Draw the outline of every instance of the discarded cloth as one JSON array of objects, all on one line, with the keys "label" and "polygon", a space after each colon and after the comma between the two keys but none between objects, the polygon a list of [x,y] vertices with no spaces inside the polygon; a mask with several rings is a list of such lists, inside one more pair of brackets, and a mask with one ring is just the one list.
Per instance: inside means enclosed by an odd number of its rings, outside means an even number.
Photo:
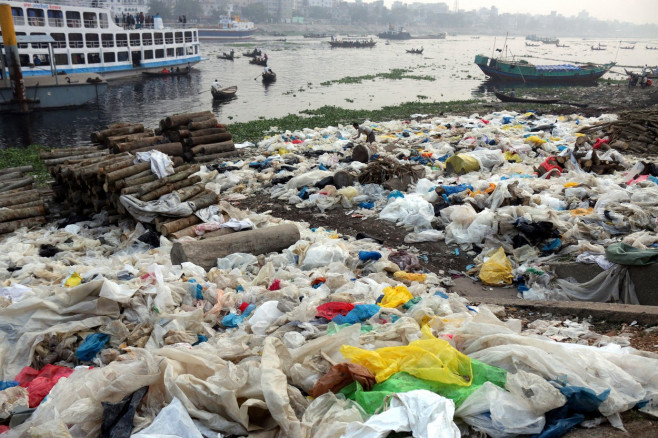
[{"label": "discarded cloth", "polygon": [[658,249],[639,249],[623,242],[617,242],[606,247],[605,252],[607,260],[610,262],[622,265],[642,266],[652,264],[658,262]]}]

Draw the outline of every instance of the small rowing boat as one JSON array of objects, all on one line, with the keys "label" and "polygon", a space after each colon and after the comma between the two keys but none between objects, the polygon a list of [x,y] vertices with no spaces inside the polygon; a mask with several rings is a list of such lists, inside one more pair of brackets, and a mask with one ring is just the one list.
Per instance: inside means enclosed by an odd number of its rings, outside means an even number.
[{"label": "small rowing boat", "polygon": [[494,93],[498,99],[504,102],[524,103],[547,104],[554,104],[559,102],[559,99],[544,99],[522,98],[518,97],[496,91]]},{"label": "small rowing boat", "polygon": [[143,70],[142,75],[148,77],[162,77],[181,76],[185,76],[189,75],[190,71],[190,70],[185,69],[179,71],[173,70],[154,72],[144,71]]},{"label": "small rowing boat", "polygon": [[237,90],[237,86],[231,86],[226,88],[218,89],[211,86],[211,92],[214,99],[222,100],[223,99],[229,99],[235,97]]},{"label": "small rowing boat", "polygon": [[275,73],[271,71],[270,72],[262,74],[262,82],[265,83],[271,83],[275,81],[276,81],[276,73]]}]

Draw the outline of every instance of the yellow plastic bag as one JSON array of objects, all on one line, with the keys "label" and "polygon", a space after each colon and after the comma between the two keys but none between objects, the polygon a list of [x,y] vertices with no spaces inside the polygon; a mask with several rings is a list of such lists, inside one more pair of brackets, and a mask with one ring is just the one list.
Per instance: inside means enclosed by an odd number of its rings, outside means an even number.
[{"label": "yellow plastic bag", "polygon": [[580,185],[579,184],[575,182],[567,182],[569,183],[565,183],[564,186],[566,188],[576,187]]},{"label": "yellow plastic bag", "polygon": [[68,288],[74,287],[79,285],[82,283],[82,279],[80,275],[77,272],[73,272],[70,276],[65,279],[64,286]]},{"label": "yellow plastic bag", "polygon": [[[394,308],[403,304],[414,298],[413,296],[404,285],[399,285],[394,288],[389,286],[384,289],[384,296],[382,300],[379,304],[381,307]],[[398,272],[404,272],[403,270]]]},{"label": "yellow plastic bag", "polygon": [[579,208],[571,210],[570,209],[570,214],[573,216],[583,216],[590,215],[594,212],[594,208],[590,207],[588,208]]},{"label": "yellow plastic bag", "polygon": [[364,366],[375,375],[377,382],[383,382],[396,373],[405,372],[418,378],[462,386],[470,386],[473,379],[473,374],[470,358],[454,348],[446,341],[435,338],[427,326],[422,327],[422,339],[412,342],[406,346],[381,348],[374,351],[366,350],[351,346],[343,345],[340,350],[344,357],[350,361]]},{"label": "yellow plastic bag", "polygon": [[504,154],[504,159],[507,161],[511,161],[518,162],[516,163],[522,162],[522,158],[516,153],[514,152],[506,151]]},{"label": "yellow plastic bag", "polygon": [[531,135],[533,136],[530,136],[525,139],[525,143],[533,143],[536,145],[540,145],[546,143],[546,140],[543,139],[535,135]]},{"label": "yellow plastic bag", "polygon": [[399,281],[406,281],[411,282],[415,281],[421,283],[425,282],[427,275],[418,273],[411,273],[404,271],[398,271],[394,273],[394,278]]},{"label": "yellow plastic bag", "polygon": [[479,163],[474,157],[464,154],[458,154],[450,157],[446,160],[446,171],[450,172],[454,172],[458,174],[464,174],[472,171],[476,171],[480,169]]},{"label": "yellow plastic bag", "polygon": [[500,285],[511,284],[513,280],[512,271],[512,265],[505,253],[503,247],[499,247],[498,249],[489,254],[489,258],[481,267],[479,277],[485,285]]}]

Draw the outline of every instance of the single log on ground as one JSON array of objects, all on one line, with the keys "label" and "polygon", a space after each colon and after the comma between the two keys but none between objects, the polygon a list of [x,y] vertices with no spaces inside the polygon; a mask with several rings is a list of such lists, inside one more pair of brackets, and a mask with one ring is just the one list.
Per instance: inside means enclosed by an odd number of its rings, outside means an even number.
[{"label": "single log on ground", "polygon": [[203,121],[195,122],[189,122],[187,126],[187,130],[194,131],[201,130],[209,128],[216,128],[218,124],[217,120],[213,117]]},{"label": "single log on ground", "polygon": [[6,222],[13,221],[21,219],[40,216],[44,216],[45,212],[43,205],[40,206],[23,208],[9,208],[0,210],[0,222]]},{"label": "single log on ground", "polygon": [[217,194],[209,190],[205,190],[203,193],[189,200],[189,203],[193,205],[193,209],[195,212],[201,209],[208,207],[217,203],[218,202],[218,198]]},{"label": "single log on ground", "polygon": [[10,184],[0,184],[0,192],[9,192],[9,191],[30,186],[34,183],[34,176],[29,176],[24,178]]},{"label": "single log on ground", "polygon": [[18,173],[30,172],[34,171],[34,168],[30,165],[27,166],[11,167],[0,169],[0,176],[13,173],[20,172]]},{"label": "single log on ground", "polygon": [[217,259],[237,252],[250,253],[254,255],[266,254],[272,252],[278,252],[292,245],[300,239],[300,232],[295,224],[282,225],[235,233],[215,238],[196,241],[178,241],[174,243],[171,252],[171,262],[176,265],[189,261],[208,270],[216,266]]},{"label": "single log on ground", "polygon": [[234,141],[230,140],[217,143],[203,144],[193,147],[192,150],[193,154],[198,155],[206,155],[234,151],[235,147],[233,142]]},{"label": "single log on ground", "polygon": [[41,199],[29,202],[24,202],[10,206],[8,207],[13,210],[20,209],[35,207],[41,206],[45,206],[46,201],[47,202],[51,202],[54,200],[52,198],[48,199]]},{"label": "single log on ground", "polygon": [[2,174],[0,176],[0,181],[7,181],[20,179],[24,176],[22,172],[10,172],[12,173],[8,173]]},{"label": "single log on ground", "polygon": [[195,215],[190,215],[190,216],[172,221],[167,223],[161,224],[158,230],[160,233],[166,237],[174,233],[184,229],[195,225],[201,223],[201,219],[200,219]]},{"label": "single log on ground", "polygon": [[182,143],[171,143],[155,145],[150,146],[133,150],[132,152],[147,152],[152,150],[156,150],[171,156],[182,156],[184,151]]},{"label": "single log on ground", "polygon": [[197,176],[192,176],[182,180],[168,184],[164,185],[164,186],[140,196],[141,200],[146,202],[158,199],[162,196],[171,192],[197,183],[201,181],[201,177]]},{"label": "single log on ground", "polygon": [[166,128],[171,128],[175,126],[183,125],[187,125],[191,121],[196,118],[202,117],[209,118],[214,118],[214,114],[210,111],[204,111],[200,112],[190,113],[171,116],[164,119]]},{"label": "single log on ground", "polygon": [[110,164],[105,165],[99,168],[99,174],[107,176],[108,175],[119,170],[134,166],[134,157],[130,156]]},{"label": "single log on ground", "polygon": [[154,136],[154,132],[150,129],[140,133],[122,135],[114,136],[107,138],[104,143],[106,147],[111,149],[116,148],[118,144],[136,141],[141,139],[150,138]]},{"label": "single log on ground", "polygon": [[129,134],[138,133],[144,131],[144,126],[141,124],[132,125],[112,128],[111,128],[96,132],[92,132],[91,137],[91,142],[103,143],[108,137]]},{"label": "single log on ground", "polygon": [[46,221],[45,217],[34,217],[8,222],[0,223],[0,234],[12,232],[22,227],[29,227],[44,224]]},{"label": "single log on ground", "polygon": [[232,139],[232,135],[228,132],[223,132],[225,133],[221,133],[203,136],[195,137],[191,137],[185,140],[186,144],[189,146],[195,146],[203,144],[215,143],[224,142]]},{"label": "single log on ground", "polygon": [[196,224],[195,224],[182,229],[178,231],[172,233],[165,237],[167,237],[171,239],[179,239],[183,237],[196,237],[196,233],[195,230]]},{"label": "single log on ground", "polygon": [[199,235],[198,238],[202,240],[212,239],[230,234],[235,233],[236,231],[232,229],[227,227],[228,228],[222,228]]}]

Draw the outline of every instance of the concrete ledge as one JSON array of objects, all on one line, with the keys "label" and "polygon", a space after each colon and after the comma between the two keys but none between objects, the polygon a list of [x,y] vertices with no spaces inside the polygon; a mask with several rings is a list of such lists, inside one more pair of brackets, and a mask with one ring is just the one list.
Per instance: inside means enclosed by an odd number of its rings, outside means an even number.
[{"label": "concrete ledge", "polygon": [[[528,300],[516,298],[516,289],[495,287],[486,287],[467,278],[455,278],[455,285],[450,289],[474,303],[492,304],[528,309],[541,313],[550,313],[558,315],[570,315],[585,318],[591,316],[596,319],[614,322],[623,322],[630,323],[634,320],[643,325],[655,325],[658,321],[658,306],[572,301],[560,301]],[[658,277],[655,283],[658,284]]]},{"label": "concrete ledge", "polygon": [[[635,287],[636,294],[641,305],[658,306],[658,264],[643,266],[628,266],[630,277]],[[573,278],[580,283],[585,282],[590,280],[603,271],[597,264],[589,264],[569,262],[567,263],[556,263],[551,265],[551,269],[555,272],[558,277],[564,279]]]}]

